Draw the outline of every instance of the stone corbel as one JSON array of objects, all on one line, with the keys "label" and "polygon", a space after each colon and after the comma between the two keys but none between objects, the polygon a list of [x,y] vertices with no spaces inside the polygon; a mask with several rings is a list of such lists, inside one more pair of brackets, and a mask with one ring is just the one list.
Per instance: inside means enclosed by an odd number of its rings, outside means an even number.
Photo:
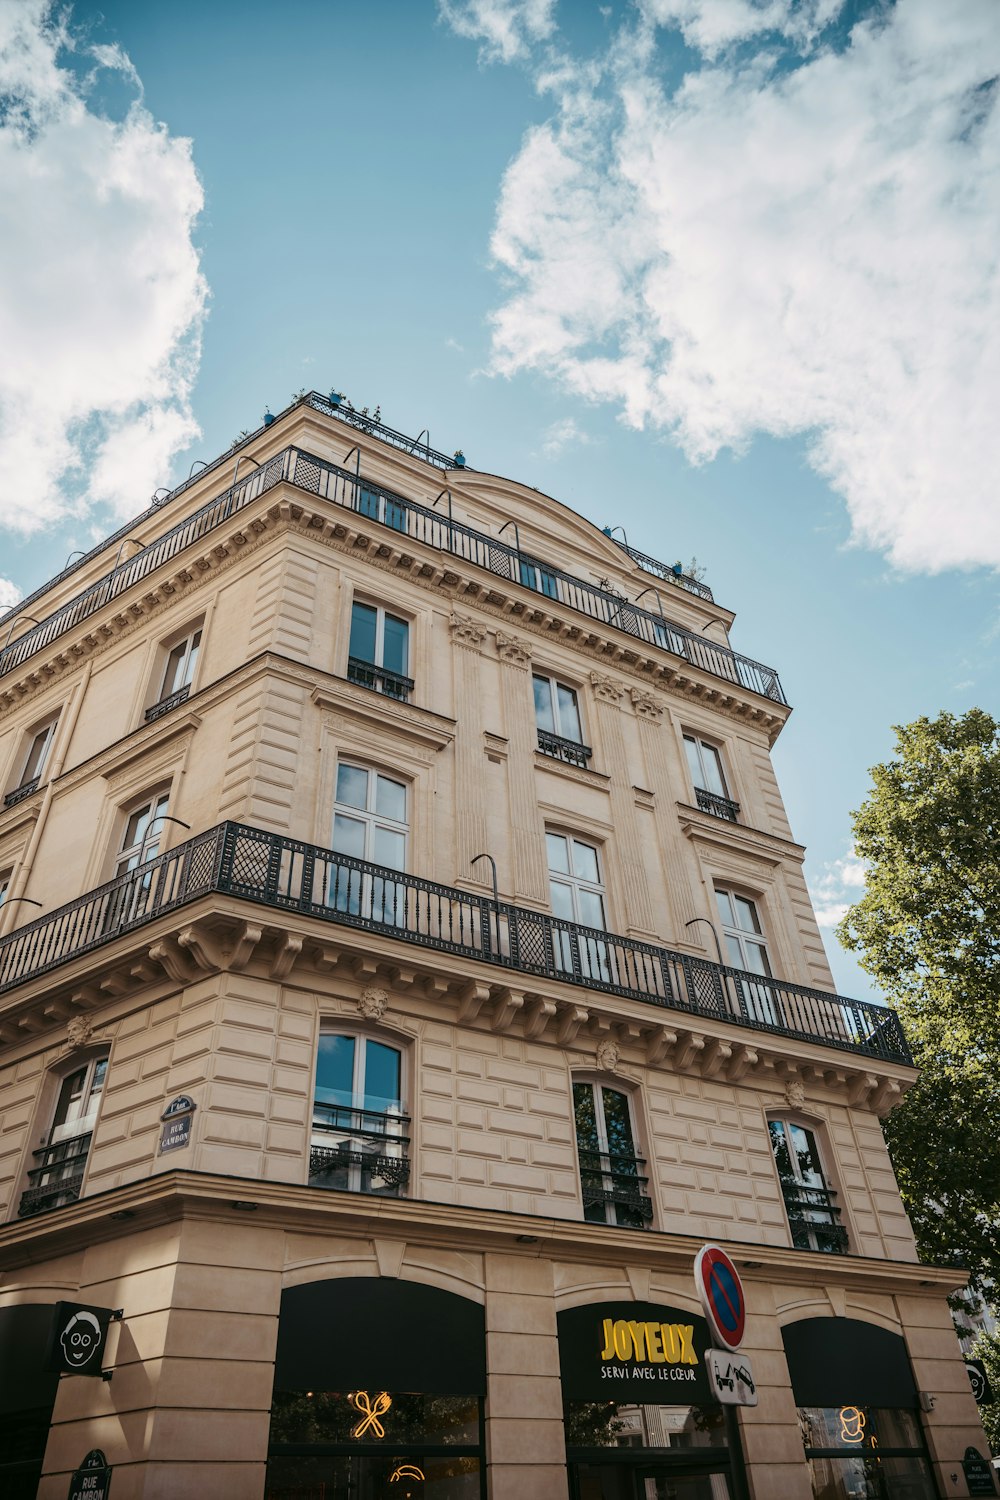
[{"label": "stone corbel", "polygon": [[433,975],[424,977],[421,986],[424,995],[431,1001],[443,1000],[449,994],[450,982],[446,977]]},{"label": "stone corbel", "polygon": [[848,1103],[853,1108],[865,1107],[878,1086],[878,1079],[870,1074],[859,1073],[850,1075],[848,1087]]},{"label": "stone corbel", "polygon": [[882,1079],[869,1100],[869,1107],[878,1117],[883,1117],[889,1114],[903,1098],[903,1091],[898,1081],[893,1079]]},{"label": "stone corbel", "polygon": [[576,1038],[582,1026],[586,1024],[589,1018],[589,1013],[585,1008],[575,1005],[567,1005],[560,1011],[557,1038],[559,1045],[565,1047],[572,1045]]},{"label": "stone corbel", "polygon": [[674,1055],[674,1064],[678,1071],[685,1071],[693,1064],[706,1047],[706,1039],[704,1035],[695,1032],[679,1031],[677,1044]]},{"label": "stone corbel", "polygon": [[113,998],[121,995],[129,991],[134,987],[130,972],[128,975],[119,970],[109,972],[98,981],[98,986],[104,996]]},{"label": "stone corbel", "polygon": [[734,1083],[739,1082],[748,1072],[756,1067],[759,1061],[759,1055],[753,1047],[741,1045],[735,1048],[726,1073],[727,1079]]},{"label": "stone corbel", "polygon": [[304,940],[301,936],[286,933],[282,938],[272,959],[270,969],[270,979],[278,981],[285,979],[291,972],[302,953]]},{"label": "stone corbel", "polygon": [[459,1019],[461,1023],[468,1024],[474,1021],[478,1016],[481,1009],[491,997],[491,986],[474,981],[469,981],[459,993]]},{"label": "stone corbel", "polygon": [[148,957],[165,971],[170,979],[179,984],[190,984],[197,976],[197,972],[188,960],[187,954],[178,947],[175,939],[165,938],[153,944],[148,950]]},{"label": "stone corbel", "polygon": [[548,1024],[555,1016],[557,1012],[556,1002],[539,997],[535,997],[528,1006],[525,1014],[524,1035],[526,1039],[533,1040],[540,1038],[544,1033]]},{"label": "stone corbel", "polygon": [[523,993],[509,989],[502,989],[496,998],[496,1003],[491,1023],[491,1027],[494,1032],[501,1033],[508,1031],[517,1015],[522,1011],[525,1002]]},{"label": "stone corbel", "polygon": [[732,1059],[733,1053],[733,1046],[728,1042],[716,1037],[710,1037],[704,1046],[701,1056],[701,1068],[702,1076],[706,1078],[713,1078],[718,1076],[725,1070]]},{"label": "stone corbel", "polygon": [[657,1066],[663,1062],[678,1042],[678,1035],[676,1031],[666,1027],[658,1027],[648,1033],[646,1047],[646,1061],[651,1066]]},{"label": "stone corbel", "polygon": [[196,924],[185,928],[177,934],[177,942],[197,968],[203,974],[219,971],[227,966],[227,956],[214,939],[203,927]]}]

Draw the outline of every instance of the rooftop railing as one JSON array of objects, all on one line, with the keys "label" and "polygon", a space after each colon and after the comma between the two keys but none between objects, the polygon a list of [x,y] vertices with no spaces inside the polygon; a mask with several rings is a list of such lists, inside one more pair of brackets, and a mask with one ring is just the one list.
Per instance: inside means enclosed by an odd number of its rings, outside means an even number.
[{"label": "rooftop railing", "polygon": [[676,571],[675,567],[668,566],[616,537],[609,537],[621,549],[626,553],[645,571],[708,601],[714,601],[714,596],[710,587],[695,577]]},{"label": "rooftop railing", "polygon": [[226,821],[0,939],[0,994],[54,969],[204,894],[218,892],[285,913],[294,913],[486,963],[499,971],[516,971],[691,1014],[900,1063],[912,1060],[898,1018],[889,1008],[730,968],[637,939],[591,928],[416,877],[246,825]]},{"label": "rooftop railing", "polygon": [[[568,574],[490,536],[311,454],[290,446],[246,475],[216,498],[170,529],[0,651],[0,677],[10,671],[150,576],[156,569],[225,524],[260,495],[284,480],[326,501],[355,512],[395,533],[452,555],[603,624],[625,632],[650,647],[661,649],[714,676],[782,704],[787,702],[775,670],[670,622],[661,614],[641,609],[626,598]],[[544,588],[531,590],[524,577],[540,577],[534,569],[544,570]]]}]

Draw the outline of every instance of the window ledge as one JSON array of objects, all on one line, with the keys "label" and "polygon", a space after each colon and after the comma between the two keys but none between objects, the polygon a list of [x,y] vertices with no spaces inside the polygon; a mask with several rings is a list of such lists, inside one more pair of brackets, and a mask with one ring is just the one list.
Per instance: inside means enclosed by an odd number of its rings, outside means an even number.
[{"label": "window ledge", "polygon": [[610,787],[611,779],[609,775],[571,764],[545,752],[536,749],[534,756],[536,769],[548,771],[574,781],[606,790]]},{"label": "window ledge", "polygon": [[382,729],[396,721],[405,724],[409,735],[438,751],[443,750],[454,742],[456,721],[409,702],[404,702],[339,677],[312,689],[311,699],[320,709],[331,709],[377,725]]}]

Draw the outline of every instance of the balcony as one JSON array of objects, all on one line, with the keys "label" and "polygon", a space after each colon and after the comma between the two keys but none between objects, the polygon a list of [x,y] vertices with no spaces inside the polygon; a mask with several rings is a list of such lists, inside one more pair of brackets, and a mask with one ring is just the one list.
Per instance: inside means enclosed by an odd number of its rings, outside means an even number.
[{"label": "balcony", "polygon": [[25,1218],[75,1202],[79,1197],[93,1133],[89,1133],[34,1151],[33,1156],[37,1164],[27,1174],[30,1185],[21,1196],[18,1212],[18,1218]]},{"label": "balcony", "polygon": [[190,692],[190,685],[186,685],[145,710],[144,723],[154,722],[188,699]]},{"label": "balcony", "polygon": [[782,1190],[794,1247],[800,1249],[823,1251],[830,1253],[846,1254],[848,1250],[847,1230],[838,1222],[842,1211],[833,1201],[836,1195],[832,1190],[806,1186],[797,1182],[782,1182]]},{"label": "balcony", "polygon": [[13,807],[28,797],[36,791],[40,782],[40,775],[31,780],[23,783],[18,787],[6,794],[3,800],[3,804],[5,808]]},{"label": "balcony", "polygon": [[403,675],[352,656],[348,662],[347,676],[349,681],[403,702],[407,701],[415,685],[414,681]]},{"label": "balcony", "polygon": [[504,972],[532,975],[665,1008],[895,1063],[912,1064],[898,1017],[886,1007],[748,973],[633,938],[581,926],[548,915],[385,868],[294,839],[228,821],[198,835],[165,854],[0,938],[0,993],[7,992],[192,901],[216,892],[274,910],[277,923],[287,914],[378,933],[397,941],[453,954]]},{"label": "balcony", "polygon": [[612,1222],[623,1226],[640,1228],[653,1220],[652,1200],[643,1192],[649,1180],[640,1171],[646,1164],[644,1159],[633,1156],[581,1150],[579,1154],[584,1217],[592,1222]]},{"label": "balcony", "polygon": [[326,502],[361,515],[397,540],[401,536],[444,552],[521,588],[526,569],[538,581],[544,572],[544,589],[532,585],[529,591],[574,612],[621,631],[655,651],[661,651],[719,679],[783,705],[787,703],[776,670],[676,625],[612,592],[564,572],[499,540],[298,448],[287,447],[117,567],[51,615],[0,650],[0,676],[10,672],[187,549],[229,523],[257,498],[284,481]]},{"label": "balcony", "polygon": [[393,1196],[408,1182],[410,1174],[409,1135],[405,1133],[411,1118],[400,1111],[379,1112],[317,1103],[314,1108],[309,1174],[311,1185]]},{"label": "balcony", "polygon": [[544,754],[581,768],[586,768],[592,756],[591,748],[581,743],[565,738],[538,728],[538,749]]},{"label": "balcony", "polygon": [[700,810],[716,817],[732,822],[737,823],[740,804],[726,797],[712,793],[701,788],[696,788],[696,804]]}]

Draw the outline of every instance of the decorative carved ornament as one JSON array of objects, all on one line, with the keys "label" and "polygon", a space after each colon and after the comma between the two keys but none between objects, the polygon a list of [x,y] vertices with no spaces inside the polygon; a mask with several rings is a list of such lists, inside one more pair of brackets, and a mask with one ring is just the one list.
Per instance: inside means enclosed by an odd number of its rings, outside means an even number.
[{"label": "decorative carved ornament", "polygon": [[617,1071],[620,1058],[620,1048],[613,1040],[605,1039],[598,1046],[596,1050],[596,1057],[597,1065],[600,1070],[613,1073]]},{"label": "decorative carved ornament", "polygon": [[508,635],[504,631],[497,630],[496,635],[498,654],[503,661],[522,667],[529,667],[532,657],[531,649],[528,643],[516,636]]},{"label": "decorative carved ornament", "polygon": [[805,1105],[805,1093],[803,1084],[796,1080],[790,1080],[786,1083],[784,1094],[786,1103],[790,1109],[801,1110]]},{"label": "decorative carved ornament", "polygon": [[91,1018],[84,1016],[70,1019],[67,1024],[67,1036],[64,1050],[68,1052],[88,1045],[93,1037],[94,1028]]},{"label": "decorative carved ornament", "polygon": [[487,630],[471,617],[455,611],[451,615],[450,628],[454,640],[462,644],[476,647],[480,646],[487,634]]},{"label": "decorative carved ornament", "polygon": [[590,678],[595,696],[599,699],[611,703],[619,703],[624,693],[624,687],[609,675],[591,671]]},{"label": "decorative carved ornament", "polygon": [[389,998],[387,992],[381,988],[367,987],[362,991],[358,1001],[358,1011],[366,1020],[381,1021],[388,1007]]},{"label": "decorative carved ornament", "polygon": [[630,697],[638,717],[656,722],[662,718],[665,710],[664,704],[653,695],[641,689],[634,687],[630,689]]}]

